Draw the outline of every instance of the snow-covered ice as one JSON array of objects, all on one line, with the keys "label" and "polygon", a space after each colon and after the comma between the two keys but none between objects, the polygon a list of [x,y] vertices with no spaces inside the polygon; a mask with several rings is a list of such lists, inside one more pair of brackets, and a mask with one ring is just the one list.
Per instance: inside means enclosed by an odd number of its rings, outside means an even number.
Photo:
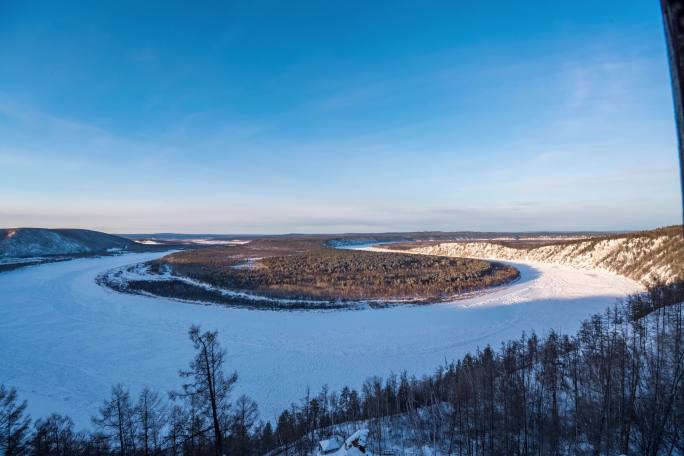
[{"label": "snow-covered ice", "polygon": [[346,311],[262,311],[185,303],[172,300],[118,293],[94,283],[97,275],[113,268],[157,258],[161,252],[83,259],[41,265],[0,274],[0,382],[17,387],[34,417],[54,412],[72,415],[78,426],[89,426],[89,419],[117,381],[128,385],[134,393],[147,384],[163,392],[180,387],[177,370],[186,367],[193,351],[186,332],[192,323],[220,332],[221,343],[227,349],[229,368],[239,371],[238,393],[244,392],[258,401],[263,418],[267,419],[304,395],[307,384],[314,392],[325,383],[335,389],[347,383],[358,387],[366,377],[404,370],[420,375],[430,373],[440,364],[490,343],[494,345],[533,330],[543,334],[551,328],[574,333],[582,319],[603,309],[619,297],[641,289],[637,282],[609,273],[547,264],[513,263],[521,272],[521,279],[514,284],[469,299],[451,303]]}]

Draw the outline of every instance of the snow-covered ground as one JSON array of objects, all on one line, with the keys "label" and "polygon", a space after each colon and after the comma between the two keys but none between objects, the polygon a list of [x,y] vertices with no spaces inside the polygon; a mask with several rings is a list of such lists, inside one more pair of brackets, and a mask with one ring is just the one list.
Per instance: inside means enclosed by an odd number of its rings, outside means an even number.
[{"label": "snow-covered ground", "polygon": [[220,340],[227,350],[229,367],[240,373],[237,393],[246,393],[258,401],[263,418],[272,419],[275,413],[302,397],[308,384],[315,391],[325,383],[335,389],[347,383],[358,387],[366,377],[404,370],[418,374],[431,373],[437,365],[483,346],[519,337],[522,331],[546,332],[550,328],[574,333],[581,319],[605,308],[618,297],[639,290],[637,282],[609,273],[548,264],[514,263],[523,277],[513,285],[454,303],[347,311],[262,311],[194,304],[115,292],[95,283],[96,276],[110,269],[159,257],[161,252],[75,260],[41,265],[0,274],[0,382],[17,387],[22,398],[29,400],[29,410],[35,417],[54,412],[70,414],[80,426],[86,426],[113,384],[122,381],[136,393],[146,384],[163,392],[179,387],[178,369],[186,367],[193,350],[185,332],[192,323],[220,331]]},{"label": "snow-covered ground", "polygon": [[435,245],[413,248],[409,252],[431,255],[438,255],[518,261],[528,261],[561,264],[582,269],[597,269],[624,275],[636,280],[649,282],[654,277],[670,282],[677,280],[681,273],[680,260],[683,246],[681,231],[671,229],[656,237],[652,232],[641,235],[632,234],[614,238],[590,239],[579,242],[545,245],[532,248],[517,248],[491,242],[447,242]]},{"label": "snow-covered ground", "polygon": [[[150,266],[145,263],[135,263],[137,264],[112,269],[97,277],[97,282],[110,287],[116,290],[124,292],[130,281],[178,281],[202,289],[218,293],[224,297],[230,299],[249,302],[276,305],[280,306],[280,310],[285,310],[306,307],[313,309],[335,309],[364,308],[368,307],[369,301],[363,301],[346,304],[342,302],[329,301],[312,299],[296,299],[276,298],[253,293],[222,288],[181,275],[173,275],[171,270],[166,264],[160,273],[150,273]],[[246,266],[244,263],[232,267],[250,267],[254,259],[248,259]],[[199,301],[198,304],[211,303]],[[140,293],[153,296],[149,293]]]}]

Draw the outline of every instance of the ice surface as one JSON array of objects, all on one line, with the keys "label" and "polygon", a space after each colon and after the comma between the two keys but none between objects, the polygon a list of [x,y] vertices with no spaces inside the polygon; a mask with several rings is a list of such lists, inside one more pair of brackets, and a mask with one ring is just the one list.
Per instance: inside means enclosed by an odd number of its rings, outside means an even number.
[{"label": "ice surface", "polygon": [[29,400],[29,410],[35,418],[53,412],[72,415],[79,427],[89,426],[89,419],[117,381],[127,384],[135,394],[146,384],[162,392],[179,387],[178,368],[185,368],[193,352],[186,333],[191,323],[220,332],[220,340],[227,351],[229,368],[238,370],[240,377],[236,394],[246,393],[258,401],[263,419],[273,419],[276,413],[304,395],[307,384],[315,391],[324,384],[336,389],[345,384],[359,386],[366,377],[404,370],[418,374],[431,373],[438,365],[480,347],[519,337],[523,331],[544,333],[550,328],[574,333],[581,319],[605,308],[618,297],[640,289],[636,282],[608,273],[547,264],[513,263],[523,274],[520,281],[467,300],[443,304],[346,311],[262,311],[194,304],[115,292],[95,284],[95,276],[110,269],[159,257],[160,252],[74,260],[36,266],[0,274],[0,382],[17,387],[22,398]]}]

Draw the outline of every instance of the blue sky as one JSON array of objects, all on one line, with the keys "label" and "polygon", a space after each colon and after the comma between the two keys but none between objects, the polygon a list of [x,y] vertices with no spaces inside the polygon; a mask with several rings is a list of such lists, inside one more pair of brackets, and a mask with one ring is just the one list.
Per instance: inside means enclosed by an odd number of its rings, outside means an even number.
[{"label": "blue sky", "polygon": [[680,223],[680,198],[669,75],[658,1],[493,2],[200,2],[29,2],[0,0],[0,226],[82,227],[113,232],[185,232],[246,233],[439,230],[637,229]]}]

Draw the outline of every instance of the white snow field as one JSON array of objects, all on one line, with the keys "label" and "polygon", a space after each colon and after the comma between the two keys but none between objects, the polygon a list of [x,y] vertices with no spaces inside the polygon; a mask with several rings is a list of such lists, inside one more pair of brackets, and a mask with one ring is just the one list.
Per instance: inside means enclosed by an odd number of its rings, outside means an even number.
[{"label": "white snow field", "polygon": [[227,352],[228,368],[237,370],[240,376],[236,393],[245,393],[258,401],[263,419],[273,419],[278,411],[304,396],[307,385],[315,392],[324,384],[336,389],[347,383],[358,388],[366,377],[404,370],[420,375],[430,373],[439,365],[489,344],[496,345],[532,330],[542,334],[551,328],[574,333],[582,319],[607,307],[619,297],[641,289],[637,282],[605,272],[581,270],[567,266],[513,263],[522,273],[519,282],[462,301],[430,305],[344,311],[264,311],[195,304],[116,292],[95,284],[95,276],[112,268],[153,259],[164,254],[150,253],[75,260],[36,266],[0,274],[0,382],[17,388],[34,418],[54,412],[71,415],[78,427],[90,427],[90,419],[116,382],[125,383],[135,395],[145,384],[163,392],[180,387],[177,370],[186,367],[193,351],[186,334],[191,323],[220,332],[220,339]]}]

